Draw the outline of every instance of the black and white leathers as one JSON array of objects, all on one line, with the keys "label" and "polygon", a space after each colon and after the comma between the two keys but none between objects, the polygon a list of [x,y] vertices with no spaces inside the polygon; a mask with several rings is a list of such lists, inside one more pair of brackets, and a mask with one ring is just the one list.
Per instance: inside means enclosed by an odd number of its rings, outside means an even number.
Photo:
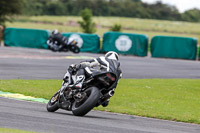
[{"label": "black and white leathers", "polygon": [[87,69],[95,67],[99,66],[101,71],[105,71],[114,73],[118,78],[121,78],[122,74],[122,72],[120,68],[120,62],[116,60],[110,59],[106,57],[101,57],[88,61],[81,62],[81,64],[86,65],[84,66],[88,66],[85,69],[86,71],[90,73],[90,70]]}]

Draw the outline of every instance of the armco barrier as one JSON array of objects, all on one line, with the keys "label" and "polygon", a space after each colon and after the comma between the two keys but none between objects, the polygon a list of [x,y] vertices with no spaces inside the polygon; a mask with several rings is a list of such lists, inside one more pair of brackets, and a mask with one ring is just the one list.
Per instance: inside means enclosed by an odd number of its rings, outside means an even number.
[{"label": "armco barrier", "polygon": [[148,37],[144,35],[138,34],[123,33],[117,32],[108,32],[104,34],[103,39],[103,45],[102,52],[114,51],[121,54],[127,54],[139,56],[147,56],[148,42]]},{"label": "armco barrier", "polygon": [[174,58],[185,59],[194,60],[196,59],[197,47],[197,39],[193,38],[180,37],[162,36],[156,36],[152,38],[151,43],[151,51],[152,57],[170,58]]},{"label": "armco barrier", "polygon": [[49,35],[47,30],[30,29],[14,28],[6,28],[4,32],[4,44],[7,46],[25,47],[36,48],[42,48],[47,49],[48,47],[48,45],[46,43],[47,40]]},{"label": "armco barrier", "polygon": [[96,53],[100,52],[100,37],[98,35],[94,34],[77,33],[76,33],[61,33],[65,36],[69,38],[69,40],[72,39],[76,40],[78,43],[77,45],[81,48],[81,52],[91,52]]}]

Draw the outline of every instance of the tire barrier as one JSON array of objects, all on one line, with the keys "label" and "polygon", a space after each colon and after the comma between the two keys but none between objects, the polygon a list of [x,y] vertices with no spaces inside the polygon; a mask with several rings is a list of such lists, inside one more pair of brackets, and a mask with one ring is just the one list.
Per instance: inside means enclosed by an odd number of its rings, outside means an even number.
[{"label": "tire barrier", "polygon": [[102,52],[114,51],[121,54],[133,55],[140,56],[147,56],[148,42],[148,37],[144,35],[138,34],[123,33],[117,32],[108,32],[104,34],[103,39],[103,45]]},{"label": "tire barrier", "polygon": [[49,36],[49,34],[47,30],[31,29],[13,28],[6,28],[4,32],[4,42],[5,46],[25,47],[34,48],[41,48],[46,49],[48,48],[48,44],[47,46],[46,42]]},{"label": "tire barrier", "polygon": [[[200,53],[197,55],[197,39],[193,38],[182,37],[162,36],[154,36],[151,41],[151,53],[152,57],[163,58],[169,58],[184,59],[195,60],[197,56],[199,60],[200,60]],[[102,52],[114,51],[120,54],[132,55],[141,56],[147,56],[148,42],[148,37],[144,35],[138,34],[125,33],[115,32],[106,32],[103,37],[103,41]],[[46,43],[50,34],[48,30],[31,29],[15,28],[6,28],[4,31],[4,42],[5,46],[25,47],[34,48],[39,48],[48,49],[48,45]],[[97,34],[74,33],[61,33],[69,38],[74,39],[78,42],[78,46],[80,47],[82,52],[91,52],[96,53],[100,52],[100,38]]]},{"label": "tire barrier", "polygon": [[185,59],[194,60],[196,59],[197,49],[197,39],[193,38],[181,37],[161,36],[156,36],[152,38],[151,43],[151,51],[152,57],[165,58],[170,58]]},{"label": "tire barrier", "polygon": [[81,52],[86,52],[99,53],[100,51],[100,37],[98,35],[94,34],[78,33],[61,33],[65,36],[69,38],[69,40],[72,39],[77,41],[77,45],[81,48]]},{"label": "tire barrier", "polygon": [[199,56],[198,54],[198,59],[200,62],[200,45],[198,48]]}]

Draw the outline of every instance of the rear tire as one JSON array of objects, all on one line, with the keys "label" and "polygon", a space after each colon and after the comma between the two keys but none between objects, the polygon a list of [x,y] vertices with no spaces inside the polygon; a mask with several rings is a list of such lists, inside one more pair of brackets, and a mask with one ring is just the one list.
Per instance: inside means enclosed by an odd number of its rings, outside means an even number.
[{"label": "rear tire", "polygon": [[88,89],[84,91],[87,95],[87,99],[85,100],[83,104],[82,104],[77,107],[77,102],[75,101],[72,106],[72,113],[76,116],[83,116],[85,115],[94,108],[98,101],[100,97],[100,92],[98,88],[94,87],[92,87],[88,88]]},{"label": "rear tire", "polygon": [[58,95],[58,92],[55,94],[54,95],[49,101],[46,107],[48,112],[54,112],[59,109],[58,105],[58,101],[57,100],[53,102],[52,103],[52,99]]},{"label": "rear tire", "polygon": [[80,48],[76,45],[72,45],[71,47],[71,51],[75,53],[79,53],[80,52]]}]

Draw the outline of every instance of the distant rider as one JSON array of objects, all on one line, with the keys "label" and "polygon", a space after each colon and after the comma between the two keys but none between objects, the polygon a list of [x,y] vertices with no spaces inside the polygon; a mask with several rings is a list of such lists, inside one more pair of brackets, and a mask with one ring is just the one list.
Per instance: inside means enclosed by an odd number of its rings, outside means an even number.
[{"label": "distant rider", "polygon": [[59,51],[66,45],[68,45],[68,38],[64,36],[59,32],[58,31],[56,28],[55,30],[53,30],[51,35],[48,40],[47,43],[50,49],[54,51]]}]

